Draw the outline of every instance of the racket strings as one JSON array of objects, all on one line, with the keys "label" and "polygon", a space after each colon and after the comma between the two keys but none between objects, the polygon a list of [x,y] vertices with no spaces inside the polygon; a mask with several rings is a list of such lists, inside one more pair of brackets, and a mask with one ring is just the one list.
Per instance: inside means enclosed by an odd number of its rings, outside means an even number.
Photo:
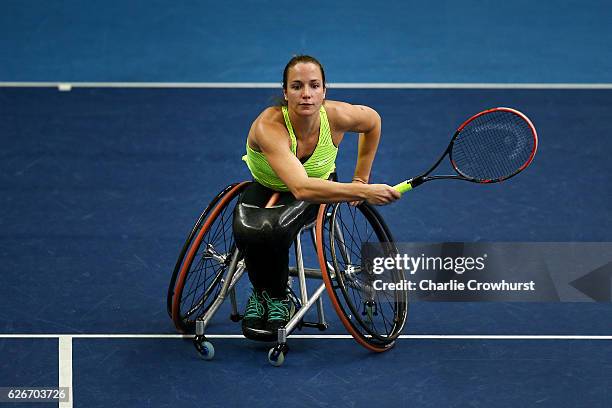
[{"label": "racket strings", "polygon": [[451,151],[452,161],[459,173],[467,177],[481,181],[506,179],[517,172],[530,160],[536,141],[532,128],[521,116],[509,111],[495,111],[478,116],[464,126],[455,140]]}]

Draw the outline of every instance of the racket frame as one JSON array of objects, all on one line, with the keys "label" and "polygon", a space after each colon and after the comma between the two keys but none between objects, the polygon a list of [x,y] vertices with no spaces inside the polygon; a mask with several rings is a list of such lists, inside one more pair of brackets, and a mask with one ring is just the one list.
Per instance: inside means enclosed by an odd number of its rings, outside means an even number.
[{"label": "racket frame", "polygon": [[[428,181],[439,179],[448,179],[463,180],[481,184],[501,182],[510,178],[521,172],[532,162],[537,150],[538,144],[538,139],[537,132],[533,124],[528,117],[518,110],[506,107],[496,107],[477,113],[462,123],[455,132],[448,146],[435,163],[425,172],[420,175],[397,184],[398,185],[392,186],[402,194]],[[534,138],[534,145],[531,153],[528,159],[514,172],[509,175],[495,179],[477,179],[463,174],[457,167],[452,157],[452,150],[454,143],[461,132],[467,125],[477,118],[486,114],[502,111],[509,112],[522,118],[529,126]],[[450,175],[438,175],[428,176],[442,161],[448,154],[453,170],[458,174]]]}]

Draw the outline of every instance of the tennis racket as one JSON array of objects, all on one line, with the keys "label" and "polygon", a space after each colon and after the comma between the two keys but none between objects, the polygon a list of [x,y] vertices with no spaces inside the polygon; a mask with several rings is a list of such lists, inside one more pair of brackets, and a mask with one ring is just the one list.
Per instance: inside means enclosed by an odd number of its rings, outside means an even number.
[{"label": "tennis racket", "polygon": [[[531,121],[522,113],[511,108],[499,107],[481,112],[471,117],[458,128],[445,151],[430,169],[421,175],[404,181],[393,187],[402,194],[428,181],[440,179],[456,179],[479,183],[494,183],[506,180],[521,172],[530,165],[536,153],[538,144],[538,138],[536,130]],[[456,174],[440,175],[430,175],[447,155]]]}]

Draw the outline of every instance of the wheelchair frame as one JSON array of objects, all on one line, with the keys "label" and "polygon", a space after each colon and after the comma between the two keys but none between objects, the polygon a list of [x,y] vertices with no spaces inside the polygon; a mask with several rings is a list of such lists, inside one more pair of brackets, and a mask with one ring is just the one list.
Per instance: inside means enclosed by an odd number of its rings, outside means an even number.
[{"label": "wheelchair frame", "polygon": [[[278,329],[276,345],[268,351],[268,361],[273,365],[278,366],[282,364],[288,351],[287,338],[296,328],[311,327],[323,330],[327,328],[321,296],[326,289],[342,323],[359,343],[370,350],[380,352],[390,349],[404,326],[407,313],[407,298],[405,293],[395,300],[405,304],[394,312],[393,327],[391,335],[384,337],[360,324],[361,320],[357,317],[358,322],[351,321],[350,310],[355,310],[349,302],[349,308],[342,304],[342,297],[335,292],[339,286],[335,284],[337,263],[325,260],[324,235],[324,225],[327,219],[336,216],[337,206],[321,204],[316,220],[302,227],[294,240],[294,248],[296,265],[289,268],[289,279],[290,297],[297,307],[295,313],[285,327]],[[202,358],[206,360],[213,359],[215,352],[214,347],[205,334],[208,325],[228,296],[231,302],[231,320],[237,322],[242,318],[238,311],[235,288],[245,271],[245,265],[238,250],[233,243],[228,253],[220,253],[208,243],[205,250],[199,257],[213,260],[219,264],[228,266],[218,274],[210,287],[221,284],[221,288],[212,302],[195,321],[195,330],[194,345]],[[202,230],[211,226],[219,215],[249,182],[231,184],[215,197],[200,217],[188,237],[175,267],[168,292],[168,310],[180,331],[184,325],[177,324],[177,318],[182,319],[180,315],[180,304],[185,279],[190,270],[184,271],[185,266],[190,268],[203,236]],[[301,237],[308,232],[317,251],[320,269],[304,268]],[[370,206],[364,214],[369,214],[368,222],[373,223],[385,240],[392,243],[391,234],[378,213]],[[330,234],[334,236],[333,240],[345,245],[342,227],[331,221]],[[324,280],[312,293],[308,293],[306,282],[307,277]],[[303,317],[316,304],[317,322],[306,322]],[[292,279],[297,277],[299,285],[299,297],[291,289]],[[352,267],[350,271],[339,271],[347,276],[361,272],[359,268]],[[350,254],[344,249],[341,253],[341,257],[350,264]],[[374,302],[373,293],[367,293],[367,303]],[[363,284],[352,282],[355,289],[363,289]],[[221,200],[229,193],[234,194],[227,202]],[[206,288],[202,302],[206,303],[209,288]],[[181,284],[180,290],[174,290]],[[180,270],[178,283],[176,279]],[[349,287],[351,280],[347,279]]]}]

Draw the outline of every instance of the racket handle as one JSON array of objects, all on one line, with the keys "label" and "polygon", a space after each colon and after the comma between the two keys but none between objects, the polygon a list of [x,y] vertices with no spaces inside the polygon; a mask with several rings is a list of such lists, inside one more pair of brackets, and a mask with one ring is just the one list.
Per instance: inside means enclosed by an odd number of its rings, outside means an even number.
[{"label": "racket handle", "polygon": [[411,183],[411,180],[406,180],[402,182],[393,186],[393,188],[400,192],[402,194],[406,193],[406,192],[411,190],[413,187]]}]

